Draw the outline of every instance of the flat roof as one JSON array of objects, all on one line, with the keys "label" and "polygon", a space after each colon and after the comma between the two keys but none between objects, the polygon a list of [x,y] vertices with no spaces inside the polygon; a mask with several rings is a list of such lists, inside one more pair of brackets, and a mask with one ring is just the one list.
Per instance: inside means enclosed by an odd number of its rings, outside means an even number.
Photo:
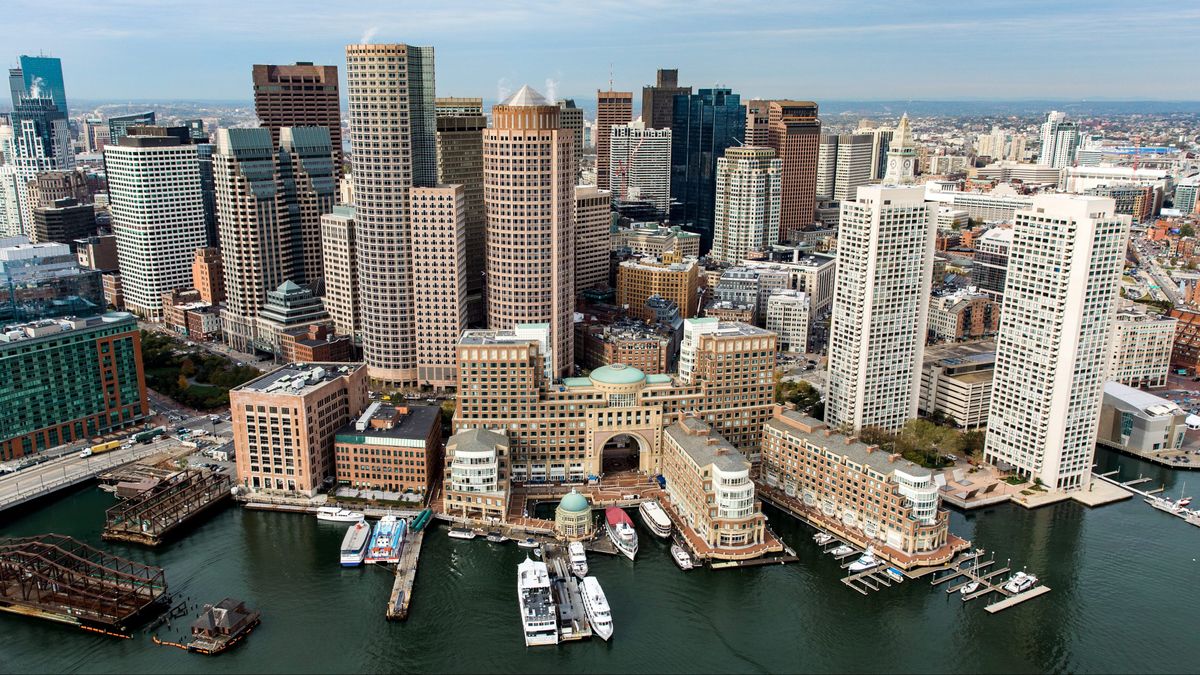
[{"label": "flat roof", "polygon": [[[711,429],[703,422],[693,417],[685,417],[668,427],[665,431],[700,467],[712,464],[719,470],[726,472],[746,471],[751,467],[750,463],[740,451],[721,436]],[[687,430],[698,431],[709,430],[707,435],[688,433]]]},{"label": "flat roof", "polygon": [[365,367],[362,363],[291,363],[237,387],[232,391],[247,391],[295,395],[303,395],[321,385]]},{"label": "flat roof", "polygon": [[[335,432],[339,442],[343,437],[384,438],[398,438],[412,440],[425,440],[434,426],[440,423],[440,407],[424,405],[407,407],[408,413],[401,415],[392,428],[375,428],[369,427],[361,431],[357,430],[354,421]],[[391,419],[396,406],[383,406],[371,419]]]}]

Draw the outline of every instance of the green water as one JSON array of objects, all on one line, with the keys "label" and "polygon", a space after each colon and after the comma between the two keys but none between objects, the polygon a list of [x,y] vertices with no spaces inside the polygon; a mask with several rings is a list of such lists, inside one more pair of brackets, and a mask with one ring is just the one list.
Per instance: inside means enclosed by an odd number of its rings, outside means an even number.
[{"label": "green water", "polygon": [[[4,514],[0,537],[59,531],[128,557],[164,567],[172,591],[200,604],[233,595],[262,610],[264,622],[249,639],[227,654],[209,658],[155,645],[140,631],[133,640],[114,640],[43,621],[0,614],[0,672],[389,672],[393,671],[604,672],[657,672],[878,671],[901,672],[1151,671],[1195,672],[1200,666],[1200,530],[1133,500],[1091,511],[1070,502],[1032,511],[1006,505],[966,516],[953,513],[952,530],[1040,575],[1054,592],[994,616],[985,613],[980,599],[967,604],[924,581],[913,581],[864,597],[839,583],[840,568],[813,545],[809,529],[768,508],[772,526],[803,558],[800,563],[741,570],[679,572],[670,561],[665,544],[644,534],[637,562],[594,554],[589,563],[606,590],[615,617],[614,639],[528,649],[523,645],[515,594],[516,565],[525,555],[516,545],[450,540],[440,525],[425,540],[410,618],[406,623],[387,623],[383,616],[392,576],[380,568],[340,569],[335,559],[344,527],[318,523],[310,517],[227,508],[175,543],[155,551],[100,543],[98,534],[110,496],[90,487],[23,514]],[[1101,467],[1123,466],[1126,479],[1143,472],[1177,491],[1190,477],[1100,451]],[[163,638],[180,638],[191,616],[159,632]],[[1190,474],[1196,490],[1200,492],[1200,474]]]}]

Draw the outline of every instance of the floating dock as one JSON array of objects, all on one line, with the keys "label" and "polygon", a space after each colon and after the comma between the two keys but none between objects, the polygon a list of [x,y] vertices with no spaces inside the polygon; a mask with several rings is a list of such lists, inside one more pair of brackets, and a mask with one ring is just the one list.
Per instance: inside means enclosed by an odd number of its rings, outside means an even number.
[{"label": "floating dock", "polygon": [[395,579],[387,605],[386,616],[387,620],[406,620],[409,610],[419,561],[419,557],[425,534],[427,530],[423,529],[414,533],[409,529],[400,561],[395,570]]},{"label": "floating dock", "polygon": [[161,544],[166,536],[180,526],[192,520],[230,497],[234,479],[227,473],[193,469],[186,469],[138,493],[108,509],[102,538],[107,541],[117,541],[154,546]]},{"label": "floating dock", "polygon": [[47,534],[41,536],[0,540],[0,610],[75,625],[92,632],[118,637],[128,637],[133,624],[164,608],[168,597],[164,571],[160,568],[141,564],[115,556],[63,535]]},{"label": "floating dock", "polygon": [[565,550],[556,544],[543,544],[542,550],[551,581],[552,596],[557,606],[559,639],[562,642],[586,639],[592,637],[592,630],[584,606],[578,579],[570,571],[570,567]]},{"label": "floating dock", "polygon": [[1038,586],[1019,593],[1013,593],[1003,588],[1005,574],[1013,570],[1006,566],[1000,569],[988,570],[995,560],[981,560],[982,551],[975,551],[956,560],[954,564],[935,571],[951,571],[952,573],[933,579],[931,585],[935,586],[957,580],[957,583],[950,583],[946,590],[948,594],[957,593],[968,584],[975,583],[979,584],[979,588],[973,592],[962,596],[963,603],[994,593],[1001,595],[1002,599],[985,607],[986,611],[993,614],[1049,592],[1049,587]]}]

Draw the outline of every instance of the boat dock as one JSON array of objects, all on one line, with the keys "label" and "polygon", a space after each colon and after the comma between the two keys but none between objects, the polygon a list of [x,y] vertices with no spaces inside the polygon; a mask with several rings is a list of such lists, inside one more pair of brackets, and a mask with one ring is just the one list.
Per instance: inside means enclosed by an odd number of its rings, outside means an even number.
[{"label": "boat dock", "polygon": [[1113,485],[1124,489],[1129,492],[1145,497],[1150,497],[1164,491],[1164,486],[1145,491],[1138,489],[1134,486],[1149,482],[1152,478],[1141,476],[1131,481],[1121,482],[1113,477],[1119,475],[1119,469],[1101,474],[1093,473],[1094,477]]},{"label": "boat dock", "polygon": [[[934,572],[952,570],[952,573],[935,578],[931,582],[932,587],[947,583],[946,594],[960,593],[964,603],[994,593],[1001,595],[1002,599],[986,606],[985,610],[993,614],[1049,592],[1050,588],[1040,585],[1020,593],[1014,593],[1002,588],[1007,574],[1012,571],[1008,566],[998,569],[989,569],[995,562],[994,558],[987,560],[981,560],[983,552],[978,550],[958,558],[952,565],[934,571]],[[979,585],[975,591],[967,594],[961,594],[962,589],[973,582]]]},{"label": "boat dock", "polygon": [[546,543],[542,547],[543,559],[547,566],[551,582],[553,598],[557,606],[559,638],[560,642],[581,640],[592,637],[592,630],[583,605],[582,593],[579,586],[579,581],[571,572],[566,550],[557,544]]},{"label": "boat dock", "polygon": [[234,481],[228,473],[193,469],[187,469],[134,494],[106,511],[106,523],[101,536],[105,541],[117,541],[154,546],[161,544],[167,536],[179,527],[199,516],[230,497]]},{"label": "boat dock", "polygon": [[406,620],[409,611],[419,560],[419,556],[426,530],[423,529],[415,533],[408,531],[400,561],[395,570],[395,579],[387,605],[386,616],[387,620]]}]

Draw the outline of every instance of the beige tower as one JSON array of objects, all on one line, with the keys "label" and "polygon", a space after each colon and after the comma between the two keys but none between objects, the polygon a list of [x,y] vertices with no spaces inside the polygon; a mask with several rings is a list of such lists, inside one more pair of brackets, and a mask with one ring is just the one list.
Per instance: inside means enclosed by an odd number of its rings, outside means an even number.
[{"label": "beige tower", "polygon": [[465,260],[467,248],[466,223],[466,190],[461,184],[413,188],[412,195],[413,273],[415,297],[418,379],[420,384],[442,388],[455,385],[456,380],[455,354],[459,337],[467,325],[467,276]]},{"label": "beige tower", "polygon": [[370,379],[389,385],[412,386],[418,380],[410,212],[410,191],[413,186],[436,186],[437,178],[433,48],[397,44],[361,44],[346,47],[350,131],[354,152],[353,183],[364,357]]},{"label": "beige tower", "polygon": [[575,249],[572,133],[560,127],[560,108],[526,85],[504,103],[493,107],[493,126],[484,131],[484,188],[487,217],[487,303],[489,328],[509,329],[518,324],[548,323],[556,375],[569,374],[573,364],[574,256]]},{"label": "beige tower", "polygon": [[577,292],[589,289],[603,289],[609,287],[610,252],[611,246],[611,193],[588,186],[576,186],[575,191],[575,225],[576,235],[575,258],[575,287]]},{"label": "beige tower", "polygon": [[610,190],[610,168],[609,164],[610,132],[612,126],[626,124],[632,120],[632,92],[606,91],[597,91],[597,122],[595,136],[597,188],[604,190]]}]

